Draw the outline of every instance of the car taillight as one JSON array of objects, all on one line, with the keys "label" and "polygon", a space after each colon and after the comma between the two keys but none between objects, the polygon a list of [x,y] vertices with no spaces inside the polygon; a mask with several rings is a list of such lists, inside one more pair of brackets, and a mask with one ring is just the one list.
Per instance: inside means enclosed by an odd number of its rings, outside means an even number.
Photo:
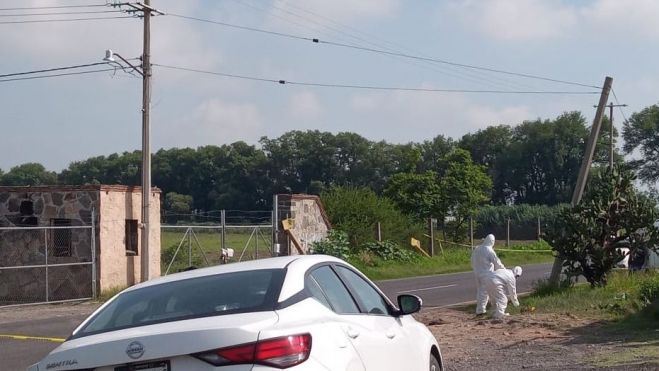
[{"label": "car taillight", "polygon": [[252,343],[229,347],[201,353],[194,354],[194,356],[215,366],[221,366],[239,364],[260,364],[278,368],[288,368],[302,363],[308,359],[311,349],[311,334],[300,334],[283,337],[262,340]]}]

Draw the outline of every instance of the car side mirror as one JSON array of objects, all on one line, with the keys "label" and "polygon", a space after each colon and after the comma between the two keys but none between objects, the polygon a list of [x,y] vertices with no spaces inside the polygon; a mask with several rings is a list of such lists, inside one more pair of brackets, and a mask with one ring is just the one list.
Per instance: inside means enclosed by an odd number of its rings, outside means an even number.
[{"label": "car side mirror", "polygon": [[399,309],[398,315],[404,315],[411,314],[420,311],[422,304],[422,299],[415,295],[405,294],[397,296],[397,300]]}]

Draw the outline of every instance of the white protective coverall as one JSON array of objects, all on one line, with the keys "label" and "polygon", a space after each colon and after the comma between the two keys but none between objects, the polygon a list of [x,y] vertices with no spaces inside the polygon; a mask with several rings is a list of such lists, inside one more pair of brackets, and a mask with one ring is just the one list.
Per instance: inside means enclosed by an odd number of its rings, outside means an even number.
[{"label": "white protective coverall", "polygon": [[516,290],[516,278],[522,274],[522,270],[521,267],[515,267],[514,270],[504,269],[499,269],[489,273],[486,282],[486,287],[488,294],[493,298],[494,309],[493,318],[500,319],[509,314],[505,312],[509,298],[515,307],[519,306]]},{"label": "white protective coverall", "polygon": [[501,262],[494,251],[495,237],[489,233],[480,245],[473,250],[471,257],[471,263],[476,278],[477,288],[477,303],[476,314],[483,314],[486,312],[486,308],[488,301],[488,294],[485,285],[490,273],[497,269],[505,269],[504,265]]}]

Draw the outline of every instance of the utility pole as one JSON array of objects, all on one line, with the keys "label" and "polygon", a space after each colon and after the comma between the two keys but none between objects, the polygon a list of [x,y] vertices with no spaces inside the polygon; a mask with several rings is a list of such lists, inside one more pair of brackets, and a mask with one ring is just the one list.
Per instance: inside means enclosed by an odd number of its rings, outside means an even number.
[{"label": "utility pole", "polygon": [[127,60],[117,53],[107,50],[105,60],[111,62],[116,62],[113,57],[117,56],[136,71],[141,74],[143,82],[142,109],[142,176],[141,239],[141,278],[142,282],[146,281],[150,278],[149,267],[150,260],[149,256],[150,226],[151,175],[151,157],[150,124],[151,86],[152,68],[150,60],[151,59],[150,24],[152,15],[162,15],[166,14],[150,6],[150,0],[144,0],[144,3],[114,3],[109,5],[116,7],[126,6],[131,8],[123,11],[130,14],[140,13],[143,20],[143,50],[140,69],[133,65]]},{"label": "utility pole", "polygon": [[[614,135],[613,112],[613,107],[627,107],[627,104],[615,104],[611,103],[605,107],[609,107],[610,111],[609,120],[610,118],[610,141],[609,146],[610,144],[609,153],[609,168],[612,169],[614,162]],[[598,106],[594,105],[593,107],[597,108]]]},{"label": "utility pole", "polygon": [[[604,109],[610,93],[612,85],[612,78],[607,76],[605,79],[596,113],[593,122],[590,135],[588,140],[575,187],[573,193],[571,204],[573,206],[577,205],[580,201],[582,197],[592,160],[604,113]],[[558,256],[555,260],[550,277],[550,283],[556,284],[559,280],[563,262]]]},{"label": "utility pole", "polygon": [[149,256],[150,220],[151,171],[150,120],[151,82],[150,43],[150,25],[151,13],[150,0],[145,0],[144,6],[142,11],[143,17],[143,49],[142,60],[143,82],[142,119],[142,213],[142,257],[141,261],[142,281],[146,281],[150,279],[149,268],[150,261]]}]

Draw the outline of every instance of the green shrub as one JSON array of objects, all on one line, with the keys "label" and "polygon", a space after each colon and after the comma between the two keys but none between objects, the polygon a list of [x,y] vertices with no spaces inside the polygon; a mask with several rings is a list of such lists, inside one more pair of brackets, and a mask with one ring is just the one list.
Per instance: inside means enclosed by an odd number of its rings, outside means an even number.
[{"label": "green shrub", "polygon": [[412,235],[422,235],[424,227],[413,224],[410,218],[399,211],[392,202],[387,198],[377,196],[371,189],[363,187],[336,187],[322,193],[321,198],[331,222],[334,227],[347,233],[351,245],[354,249],[367,242],[375,241],[375,229],[378,222],[381,226],[381,231],[384,239],[389,239],[401,244],[407,243]]},{"label": "green shrub", "polygon": [[411,261],[417,256],[412,251],[401,248],[398,244],[390,240],[382,241],[369,242],[363,245],[362,249],[386,261],[402,261],[406,262]]},{"label": "green shrub", "polygon": [[330,255],[341,259],[346,260],[350,257],[350,247],[347,234],[339,230],[333,229],[328,232],[327,238],[317,242],[312,243],[311,247],[314,254],[321,254]]},{"label": "green shrub", "polygon": [[640,298],[648,304],[658,299],[659,299],[659,275],[655,275],[652,279],[641,282],[639,289],[639,294]]}]

